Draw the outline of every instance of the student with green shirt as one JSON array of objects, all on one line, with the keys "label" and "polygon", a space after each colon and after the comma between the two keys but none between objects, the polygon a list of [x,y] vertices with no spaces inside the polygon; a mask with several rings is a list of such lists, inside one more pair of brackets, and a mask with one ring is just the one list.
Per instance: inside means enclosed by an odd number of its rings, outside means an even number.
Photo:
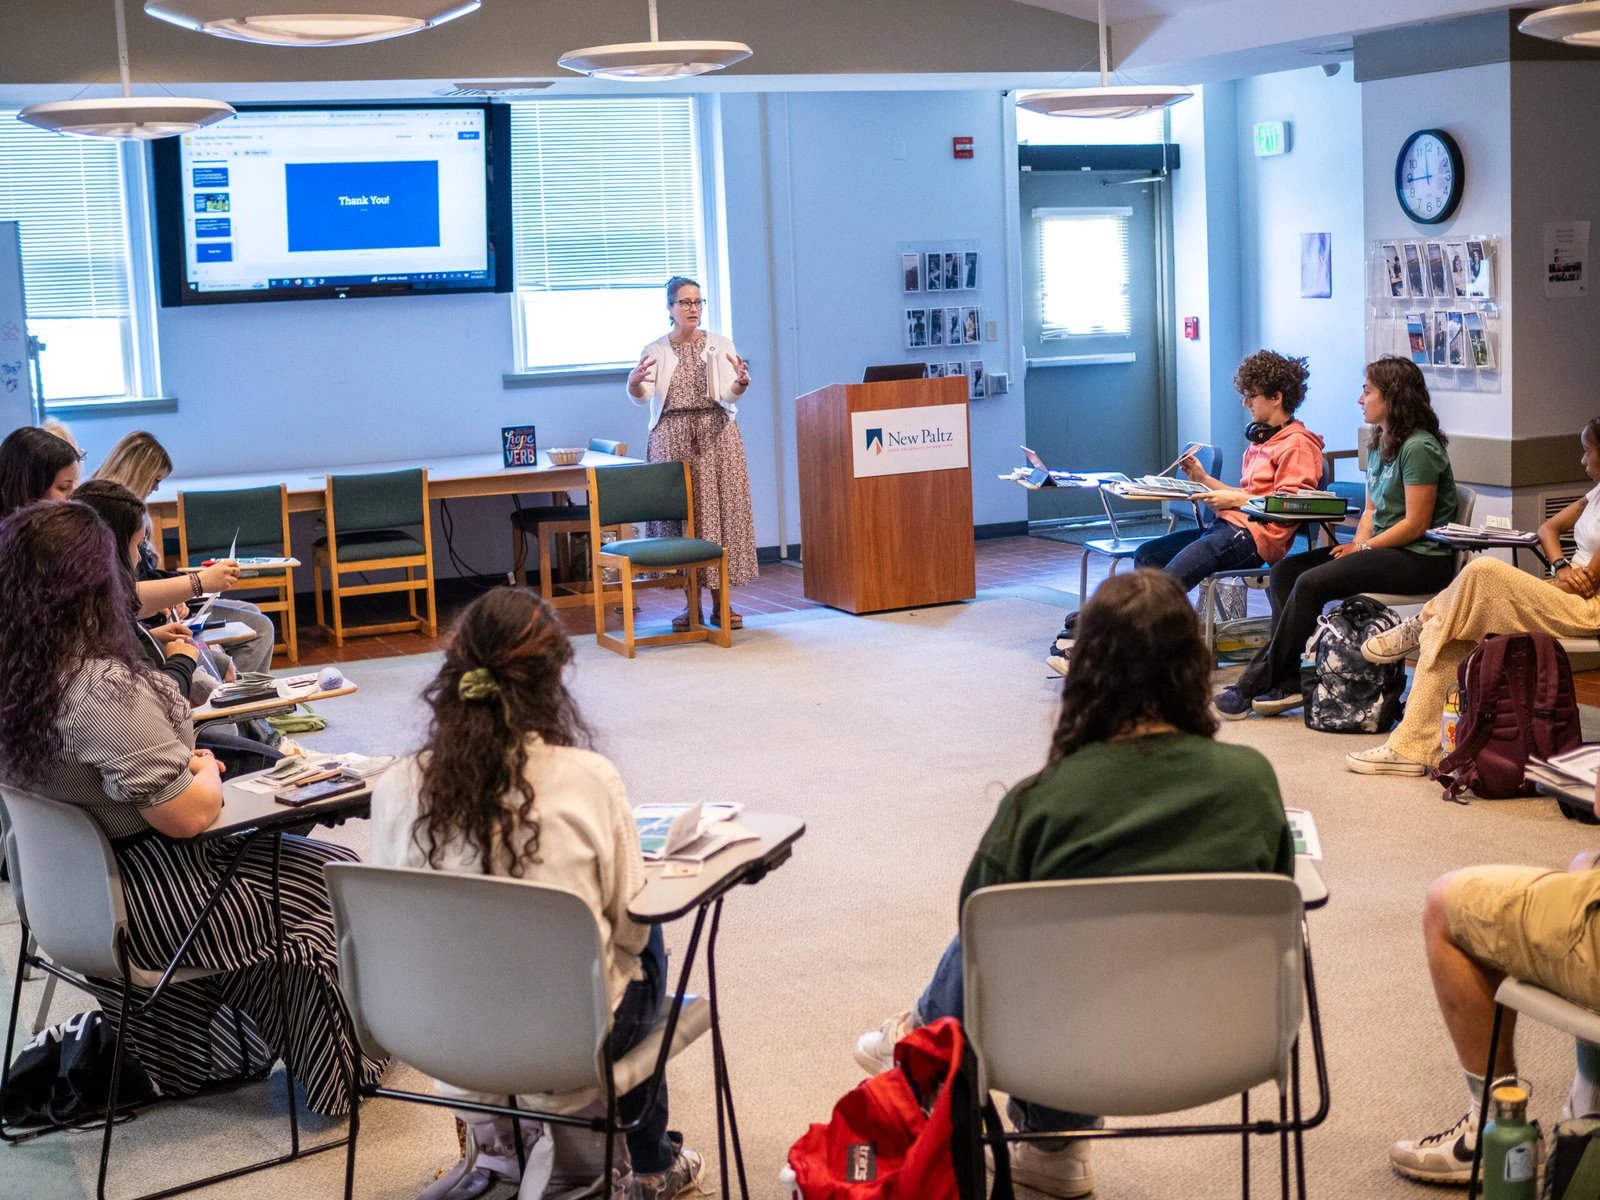
[{"label": "student with green shirt", "polygon": [[1235,684],[1215,696],[1214,705],[1222,716],[1235,720],[1252,714],[1274,716],[1301,706],[1300,663],[1302,651],[1326,604],[1366,592],[1411,594],[1436,593],[1450,584],[1454,567],[1450,548],[1424,538],[1426,531],[1453,521],[1457,514],[1456,485],[1440,428],[1422,373],[1408,358],[1387,355],[1368,365],[1359,401],[1365,422],[1374,429],[1367,451],[1367,502],[1353,541],[1284,558],[1272,569],[1269,593],[1275,620],[1272,638],[1257,654]]},{"label": "student with green shirt", "polygon": [[[1207,702],[1212,663],[1195,614],[1178,582],[1161,570],[1139,569],[1104,582],[1081,612],[1078,643],[1069,665],[1060,715],[1044,770],[1014,786],[1002,801],[967,870],[959,900],[986,886],[1041,880],[1176,873],[1253,871],[1293,875],[1293,846],[1272,766],[1256,750],[1213,741],[1218,723]],[[873,1074],[893,1067],[893,1045],[911,1029],[945,1016],[962,1017],[964,1005],[960,938],[951,941],[917,1006],[859,1039],[855,1058]],[[1082,1197],[1094,1188],[1087,1141],[1065,1139],[1055,1143],[1012,1143],[1012,1171],[1018,1182],[1057,1197]],[[1012,1098],[1011,1117],[1021,1130],[1066,1132],[1094,1127],[1100,1118],[1058,1111]]]}]

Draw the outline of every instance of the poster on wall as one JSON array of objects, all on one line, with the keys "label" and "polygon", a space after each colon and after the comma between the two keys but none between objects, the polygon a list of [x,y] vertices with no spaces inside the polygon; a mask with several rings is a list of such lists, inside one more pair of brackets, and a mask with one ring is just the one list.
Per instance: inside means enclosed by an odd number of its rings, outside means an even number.
[{"label": "poster on wall", "polygon": [[1302,298],[1331,298],[1331,233],[1322,232],[1318,233],[1302,233],[1301,238],[1300,277],[1300,293]]},{"label": "poster on wall", "polygon": [[1586,262],[1590,231],[1590,221],[1544,222],[1545,278],[1544,293],[1547,298],[1564,298],[1587,295],[1587,281]]}]

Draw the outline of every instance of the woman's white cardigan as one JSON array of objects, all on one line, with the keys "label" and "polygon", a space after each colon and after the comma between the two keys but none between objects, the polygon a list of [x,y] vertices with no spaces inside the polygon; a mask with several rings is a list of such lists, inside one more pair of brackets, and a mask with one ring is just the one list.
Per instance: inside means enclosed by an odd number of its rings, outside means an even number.
[{"label": "woman's white cardigan", "polygon": [[[707,363],[707,399],[722,406],[732,418],[737,412],[737,399],[730,390],[737,377],[737,372],[726,356],[738,354],[731,340],[713,332],[705,331],[706,344],[701,356]],[[677,364],[677,352],[671,345],[669,336],[664,336],[645,347],[644,351],[656,360],[654,383],[645,386],[649,389],[642,398],[627,393],[635,404],[650,404],[648,430],[653,430],[659,421],[672,376]]]}]

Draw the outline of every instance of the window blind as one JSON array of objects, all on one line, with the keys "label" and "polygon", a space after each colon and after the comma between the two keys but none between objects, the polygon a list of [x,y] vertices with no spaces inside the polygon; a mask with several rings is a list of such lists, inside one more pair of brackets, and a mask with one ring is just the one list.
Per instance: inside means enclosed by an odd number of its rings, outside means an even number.
[{"label": "window blind", "polygon": [[1089,209],[1035,209],[1039,256],[1038,271],[1043,338],[1128,335],[1131,331],[1128,232],[1131,208]]},{"label": "window blind", "polygon": [[48,133],[15,120],[15,110],[0,110],[0,220],[19,220],[29,319],[104,317],[129,316],[129,263],[120,150],[116,143]]},{"label": "window blind", "polygon": [[659,287],[672,274],[697,275],[700,269],[700,195],[693,99],[673,98],[550,99],[518,104],[513,107],[513,202],[517,286],[521,288],[553,291],[629,287]]}]

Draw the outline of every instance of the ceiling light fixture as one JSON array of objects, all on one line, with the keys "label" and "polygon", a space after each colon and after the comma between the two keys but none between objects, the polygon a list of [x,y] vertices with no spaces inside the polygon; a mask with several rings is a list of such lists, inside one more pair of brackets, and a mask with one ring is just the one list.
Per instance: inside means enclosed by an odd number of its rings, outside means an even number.
[{"label": "ceiling light fixture", "polygon": [[1098,0],[1098,23],[1100,86],[1029,93],[1018,97],[1017,106],[1046,115],[1088,118],[1124,118],[1158,110],[1191,97],[1194,93],[1188,88],[1157,85],[1108,87],[1108,63],[1105,0]]},{"label": "ceiling light fixture", "polygon": [[223,101],[169,96],[132,97],[123,0],[114,0],[121,96],[101,99],[78,99],[27,106],[18,113],[18,120],[49,131],[83,136],[127,140],[151,140],[187,133],[234,115],[234,109]]},{"label": "ceiling light fixture", "polygon": [[1581,46],[1600,47],[1600,0],[1587,0],[1587,2],[1562,5],[1535,12],[1521,21],[1517,29],[1524,34]]},{"label": "ceiling light fixture", "polygon": [[719,70],[750,57],[753,51],[745,43],[726,41],[660,41],[656,0],[649,0],[650,41],[589,47],[567,52],[558,60],[561,67],[598,78],[637,81],[700,75]]},{"label": "ceiling light fixture", "polygon": [[335,11],[288,12],[278,11],[301,0],[146,0],[144,11],[148,15],[178,26],[229,39],[274,46],[319,47],[357,45],[401,36],[429,29],[478,10],[481,0],[321,0]]}]

